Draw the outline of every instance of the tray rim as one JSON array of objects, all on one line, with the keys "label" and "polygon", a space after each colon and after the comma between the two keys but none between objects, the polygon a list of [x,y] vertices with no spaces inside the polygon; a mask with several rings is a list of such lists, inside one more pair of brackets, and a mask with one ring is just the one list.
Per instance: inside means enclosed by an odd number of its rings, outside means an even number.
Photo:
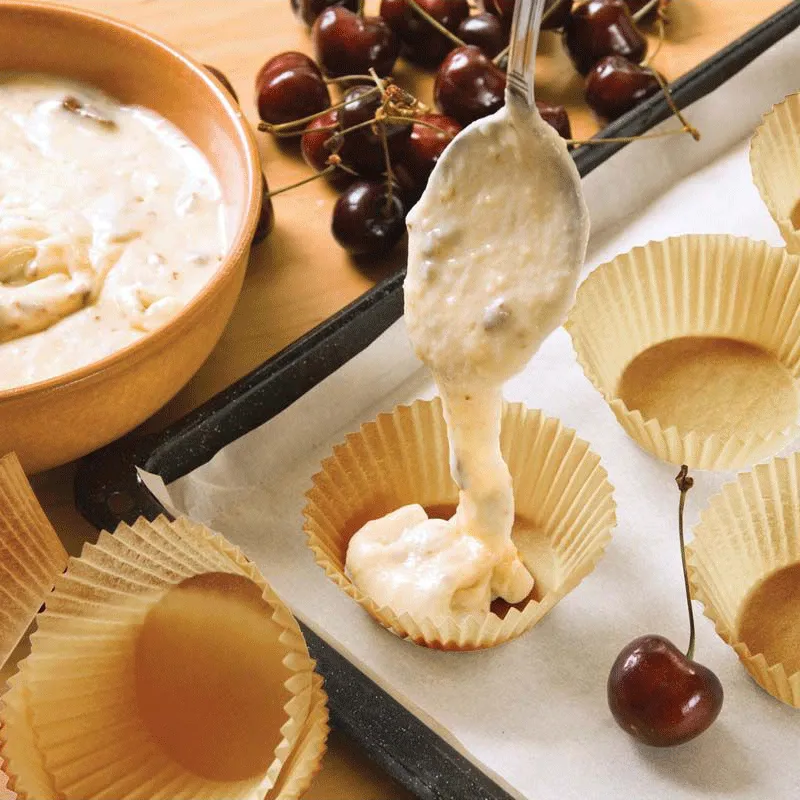
[{"label": "tray rim", "polygon": [[[74,479],[75,504],[83,516],[98,528],[112,529],[120,522],[131,522],[141,515],[150,519],[167,512],[138,478],[137,467],[158,474],[167,484],[210,460],[223,447],[278,414],[360,352],[402,316],[402,271],[390,276],[228,387],[158,434],[141,437],[132,434],[80,460]],[[325,680],[333,723],[363,746],[369,756],[404,787],[423,800],[461,800],[465,797],[490,800],[511,800],[512,796],[313,631],[301,623],[312,653]],[[788,4],[670,85],[674,101],[681,109],[710,93],[800,25],[800,1],[790,0]],[[595,139],[636,136],[672,115],[663,95],[656,95],[602,130]],[[581,146],[572,152],[582,178],[626,145],[621,143]]]}]

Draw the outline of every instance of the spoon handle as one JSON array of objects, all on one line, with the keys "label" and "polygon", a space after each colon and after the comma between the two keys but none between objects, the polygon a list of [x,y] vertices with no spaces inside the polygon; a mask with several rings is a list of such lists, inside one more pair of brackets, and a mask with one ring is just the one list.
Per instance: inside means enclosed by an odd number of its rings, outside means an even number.
[{"label": "spoon handle", "polygon": [[546,0],[517,0],[515,7],[510,41],[511,45],[507,70],[507,94],[509,100],[521,101],[530,107],[534,106],[534,77],[536,52],[542,15]]}]

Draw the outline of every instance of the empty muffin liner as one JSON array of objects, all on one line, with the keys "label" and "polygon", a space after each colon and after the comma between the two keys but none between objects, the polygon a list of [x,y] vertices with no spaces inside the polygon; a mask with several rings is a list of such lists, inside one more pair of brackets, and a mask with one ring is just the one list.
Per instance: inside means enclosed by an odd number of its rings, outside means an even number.
[{"label": "empty muffin liner", "polygon": [[797,405],[797,381],[800,359],[800,259],[765,243],[727,235],[686,235],[638,247],[597,268],[580,287],[566,325],[584,373],[605,398],[622,427],[641,446],[662,460],[700,470],[733,470],[773,455],[799,433],[797,416],[780,422],[765,413],[761,428],[747,430],[739,419],[727,421],[725,401],[716,396],[712,384],[684,399],[720,417],[720,430],[702,430],[680,425],[680,408],[671,415],[679,419],[646,418],[639,410],[628,407],[618,391],[625,369],[640,355],[655,345],[689,336],[745,343],[771,355],[786,371],[785,402]]},{"label": "empty muffin liner", "polygon": [[67,553],[39,504],[16,456],[12,453],[0,458],[0,665],[4,664],[29,627],[58,576],[67,566]]},{"label": "empty muffin liner", "polygon": [[[162,518],[150,523],[140,520],[132,527],[121,524],[113,536],[102,532],[96,545],[86,545],[80,559],[71,559],[66,574],[58,579],[32,638],[32,651],[11,681],[0,717],[0,752],[13,789],[23,798],[112,798],[120,800],[203,798],[223,800],[297,797],[317,769],[327,733],[325,697],[297,623],[254,566],[221,536],[183,518],[171,524]],[[245,577],[257,587],[272,627],[277,626],[276,639],[285,649],[281,664],[288,676],[283,684],[288,699],[281,714],[284,719],[272,761],[260,774],[232,781],[203,777],[174,760],[150,732],[137,704],[135,650],[148,613],[185,580],[222,573]]]},{"label": "empty muffin liner", "polygon": [[[768,660],[764,653],[752,651],[748,643],[740,638],[742,615],[748,601],[765,580],[787,567],[800,564],[800,452],[786,458],[778,458],[756,467],[725,486],[710,501],[694,531],[694,539],[686,548],[689,575],[693,596],[703,604],[706,616],[712,620],[720,637],[734,649],[748,672],[761,687],[785,703],[800,709],[800,670],[791,672],[780,661]],[[795,643],[800,636],[797,625],[783,631]]]},{"label": "empty muffin liner", "polygon": [[790,253],[800,254],[800,155],[800,92],[787,97],[764,115],[751,140],[750,161],[753,180],[770,213],[778,226]]},{"label": "empty muffin liner", "polygon": [[359,432],[350,435],[324,460],[307,495],[304,529],[316,560],[331,580],[364,608],[382,625],[401,638],[439,650],[472,650],[495,646],[517,637],[533,626],[592,570],[608,545],[616,519],[613,490],[598,456],[574,432],[563,427],[561,423],[516,403],[504,406],[501,447],[513,478],[517,518],[526,520],[526,530],[536,532],[551,560],[544,574],[521,538],[514,538],[536,581],[532,598],[508,608],[502,616],[495,613],[467,614],[444,618],[423,618],[378,606],[352,583],[344,571],[349,538],[367,521],[414,502],[426,508],[455,507],[459,492],[449,473],[447,433],[439,398],[399,407],[362,426]]}]

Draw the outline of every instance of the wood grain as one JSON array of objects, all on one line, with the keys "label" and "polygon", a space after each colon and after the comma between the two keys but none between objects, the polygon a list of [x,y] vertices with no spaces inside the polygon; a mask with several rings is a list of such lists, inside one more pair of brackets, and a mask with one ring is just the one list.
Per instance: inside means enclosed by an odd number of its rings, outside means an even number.
[{"label": "wood grain", "polygon": [[[222,389],[356,297],[397,266],[398,260],[363,268],[350,262],[329,236],[329,217],[335,194],[320,182],[276,198],[277,228],[269,239],[254,250],[242,296],[221,342],[195,378],[148,426],[156,430]],[[288,0],[72,0],[72,4],[122,18],[165,38],[201,60],[221,68],[233,82],[248,117],[255,123],[252,81],[259,66],[272,54],[291,48],[311,52],[307,32],[290,16]],[[786,4],[786,0],[673,0],[667,38],[654,63],[670,79],[676,78]],[[307,796],[309,800],[404,800],[410,796],[373,767],[351,742],[334,733],[324,767]],[[555,36],[549,34],[543,42],[538,67],[537,91],[543,99],[567,103],[576,136],[590,136],[597,124],[580,102],[581,84]],[[35,487],[56,529],[61,533],[70,552],[77,554],[83,541],[96,539],[96,533],[78,514],[72,502],[72,466],[68,466],[36,477]],[[267,136],[258,135],[264,169],[273,188],[289,183],[307,174],[307,169],[290,146],[281,150]],[[399,74],[400,81],[408,80],[429,98],[430,78],[403,69]]]}]

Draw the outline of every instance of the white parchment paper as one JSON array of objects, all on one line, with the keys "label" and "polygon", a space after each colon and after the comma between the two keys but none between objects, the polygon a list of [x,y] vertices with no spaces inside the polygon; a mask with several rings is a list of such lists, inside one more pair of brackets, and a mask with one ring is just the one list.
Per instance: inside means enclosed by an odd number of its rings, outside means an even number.
[{"label": "white parchment paper", "polygon": [[[732,650],[722,643],[706,618],[699,619],[697,658],[717,672],[726,690],[725,706],[717,723],[697,741],[676,749],[658,750],[641,747],[617,728],[606,705],[606,675],[619,649],[635,636],[656,631],[684,646],[687,630],[676,526],[675,468],[652,459],[629,440],[577,365],[568,335],[561,328],[550,337],[524,373],[507,384],[506,396],[557,416],[587,439],[601,456],[616,490],[619,524],[607,554],[593,574],[527,635],[501,648],[474,654],[448,654],[415,647],[390,635],[324,577],[305,545],[301,516],[305,492],[320,461],[347,432],[398,403],[434,394],[430,379],[412,355],[401,321],[361,354],[273,420],[224,449],[211,462],[166,488],[155,475],[146,481],[167,506],[223,532],[257,562],[280,595],[306,623],[518,797],[539,800],[730,798],[785,800],[800,797],[800,714],[772,699],[751,682]],[[781,245],[781,239],[750,180],[747,139],[764,111],[800,85],[800,33],[794,33],[686,113],[704,135],[699,145],[686,136],[638,142],[624,149],[583,181],[594,225],[586,270],[647,240],[692,232],[740,234]],[[698,474],[687,504],[690,524],[728,475]]]}]

